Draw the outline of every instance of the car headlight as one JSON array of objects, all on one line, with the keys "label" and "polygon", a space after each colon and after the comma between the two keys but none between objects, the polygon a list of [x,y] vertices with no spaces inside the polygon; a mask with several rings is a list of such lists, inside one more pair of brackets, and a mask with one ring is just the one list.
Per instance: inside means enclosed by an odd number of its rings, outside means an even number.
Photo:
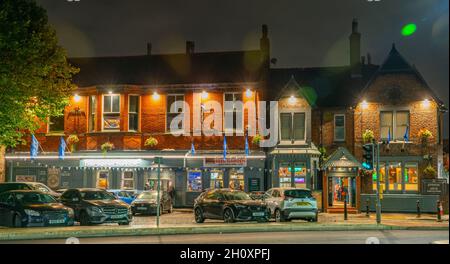
[{"label": "car headlight", "polygon": [[99,207],[91,206],[93,207],[88,207],[88,212],[92,215],[99,215],[103,214],[103,210]]},{"label": "car headlight", "polygon": [[26,209],[24,210],[27,215],[32,216],[40,216],[40,213],[34,210],[28,209]]},{"label": "car headlight", "polygon": [[68,208],[67,210],[68,212],[68,216],[72,218],[74,217],[74,210],[72,208]]}]

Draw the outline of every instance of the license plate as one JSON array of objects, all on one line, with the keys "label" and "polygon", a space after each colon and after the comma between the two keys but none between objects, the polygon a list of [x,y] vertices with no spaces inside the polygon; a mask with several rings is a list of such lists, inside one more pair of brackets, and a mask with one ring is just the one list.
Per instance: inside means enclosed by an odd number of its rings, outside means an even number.
[{"label": "license plate", "polygon": [[127,216],[125,215],[111,215],[111,219],[119,219],[124,218]]},{"label": "license plate", "polygon": [[65,222],[65,220],[63,219],[59,219],[57,220],[49,220],[49,224],[61,224]]},{"label": "license plate", "polygon": [[138,210],[147,210],[147,207],[137,207]]},{"label": "license plate", "polygon": [[263,212],[255,212],[254,211],[253,216],[263,216],[266,214]]},{"label": "license plate", "polygon": [[296,205],[301,206],[309,206],[312,205],[308,202],[297,202]]}]

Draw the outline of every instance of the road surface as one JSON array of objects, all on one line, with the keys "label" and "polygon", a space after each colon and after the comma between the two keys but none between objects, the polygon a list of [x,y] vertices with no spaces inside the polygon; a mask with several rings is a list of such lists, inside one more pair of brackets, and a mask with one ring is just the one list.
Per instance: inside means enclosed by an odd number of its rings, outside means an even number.
[{"label": "road surface", "polygon": [[[202,234],[150,236],[117,237],[83,238],[78,239],[80,244],[183,244],[262,244],[266,243],[277,244],[365,244],[368,238],[370,243],[393,244],[429,244],[435,241],[449,240],[449,232],[445,230],[437,231],[395,230],[384,230],[380,231],[311,231],[289,232],[271,232],[228,234]],[[51,240],[6,241],[0,241],[0,243],[15,244],[27,243],[28,244],[66,244],[66,239],[53,239]]]}]

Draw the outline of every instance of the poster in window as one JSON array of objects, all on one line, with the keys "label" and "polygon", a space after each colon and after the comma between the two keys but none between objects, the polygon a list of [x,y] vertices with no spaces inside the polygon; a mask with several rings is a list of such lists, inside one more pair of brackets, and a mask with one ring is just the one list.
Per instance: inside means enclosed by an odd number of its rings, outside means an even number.
[{"label": "poster in window", "polygon": [[16,182],[36,182],[36,176],[34,175],[16,175]]},{"label": "poster in window", "polygon": [[57,168],[49,168],[48,171],[47,184],[49,188],[55,189],[59,187],[60,181],[60,170]]},{"label": "poster in window", "polygon": [[107,129],[119,129],[120,127],[120,118],[119,116],[115,116],[109,117],[111,116],[105,116],[104,119],[104,128]]},{"label": "poster in window", "polygon": [[202,175],[201,171],[189,171],[188,174],[188,191],[202,191],[202,183],[201,179]]}]

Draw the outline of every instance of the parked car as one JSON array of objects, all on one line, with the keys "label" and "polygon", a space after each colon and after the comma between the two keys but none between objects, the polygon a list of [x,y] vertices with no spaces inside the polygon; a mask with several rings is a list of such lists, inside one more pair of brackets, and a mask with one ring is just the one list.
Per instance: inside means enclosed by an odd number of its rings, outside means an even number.
[{"label": "parked car", "polygon": [[108,190],[108,192],[109,192],[115,196],[117,198],[123,201],[128,204],[130,204],[134,201],[135,197],[135,191],[131,190]]},{"label": "parked car", "polygon": [[43,192],[48,194],[52,196],[58,200],[61,195],[61,194],[54,191],[47,186],[41,183],[37,182],[9,182],[5,183],[0,183],[0,193],[1,193],[12,190],[34,190]]},{"label": "parked car", "polygon": [[267,208],[264,202],[259,200],[253,200],[246,192],[228,189],[215,189],[204,192],[195,200],[194,207],[194,211],[195,221],[198,223],[202,223],[206,219],[222,219],[226,222],[230,223],[236,221],[251,221],[266,222],[269,220],[269,216]]},{"label": "parked car", "polygon": [[60,194],[64,193],[67,189],[57,189],[59,190],[56,190],[54,191]]},{"label": "parked car", "polygon": [[[143,214],[156,214],[157,210],[157,191],[145,191],[139,194],[136,198],[131,204],[131,207],[133,215],[138,214],[136,213]],[[173,203],[171,198],[167,191],[160,191],[160,210],[161,214],[165,212],[172,213],[173,209]]]},{"label": "parked car", "polygon": [[255,192],[250,192],[249,195],[252,199],[256,200],[260,200],[264,199],[264,196],[265,192],[261,191],[253,191]]},{"label": "parked car", "polygon": [[268,190],[264,196],[264,199],[270,212],[271,217],[274,217],[277,222],[281,222],[293,219],[301,219],[308,220],[312,222],[317,222],[318,218],[318,212],[317,201],[312,195],[310,189],[292,188],[273,188]]},{"label": "parked car", "polygon": [[128,225],[132,220],[131,207],[111,194],[104,190],[91,188],[79,188],[77,189],[69,189],[62,194],[61,199],[62,203],[67,206],[72,208],[74,211],[76,221],[79,221],[81,225],[86,225],[108,223],[117,223],[120,225]]},{"label": "parked car", "polygon": [[72,226],[74,223],[74,210],[65,206],[59,202],[51,195],[39,191],[31,190],[15,190],[1,193],[0,196],[0,226],[17,227],[48,226]]}]

